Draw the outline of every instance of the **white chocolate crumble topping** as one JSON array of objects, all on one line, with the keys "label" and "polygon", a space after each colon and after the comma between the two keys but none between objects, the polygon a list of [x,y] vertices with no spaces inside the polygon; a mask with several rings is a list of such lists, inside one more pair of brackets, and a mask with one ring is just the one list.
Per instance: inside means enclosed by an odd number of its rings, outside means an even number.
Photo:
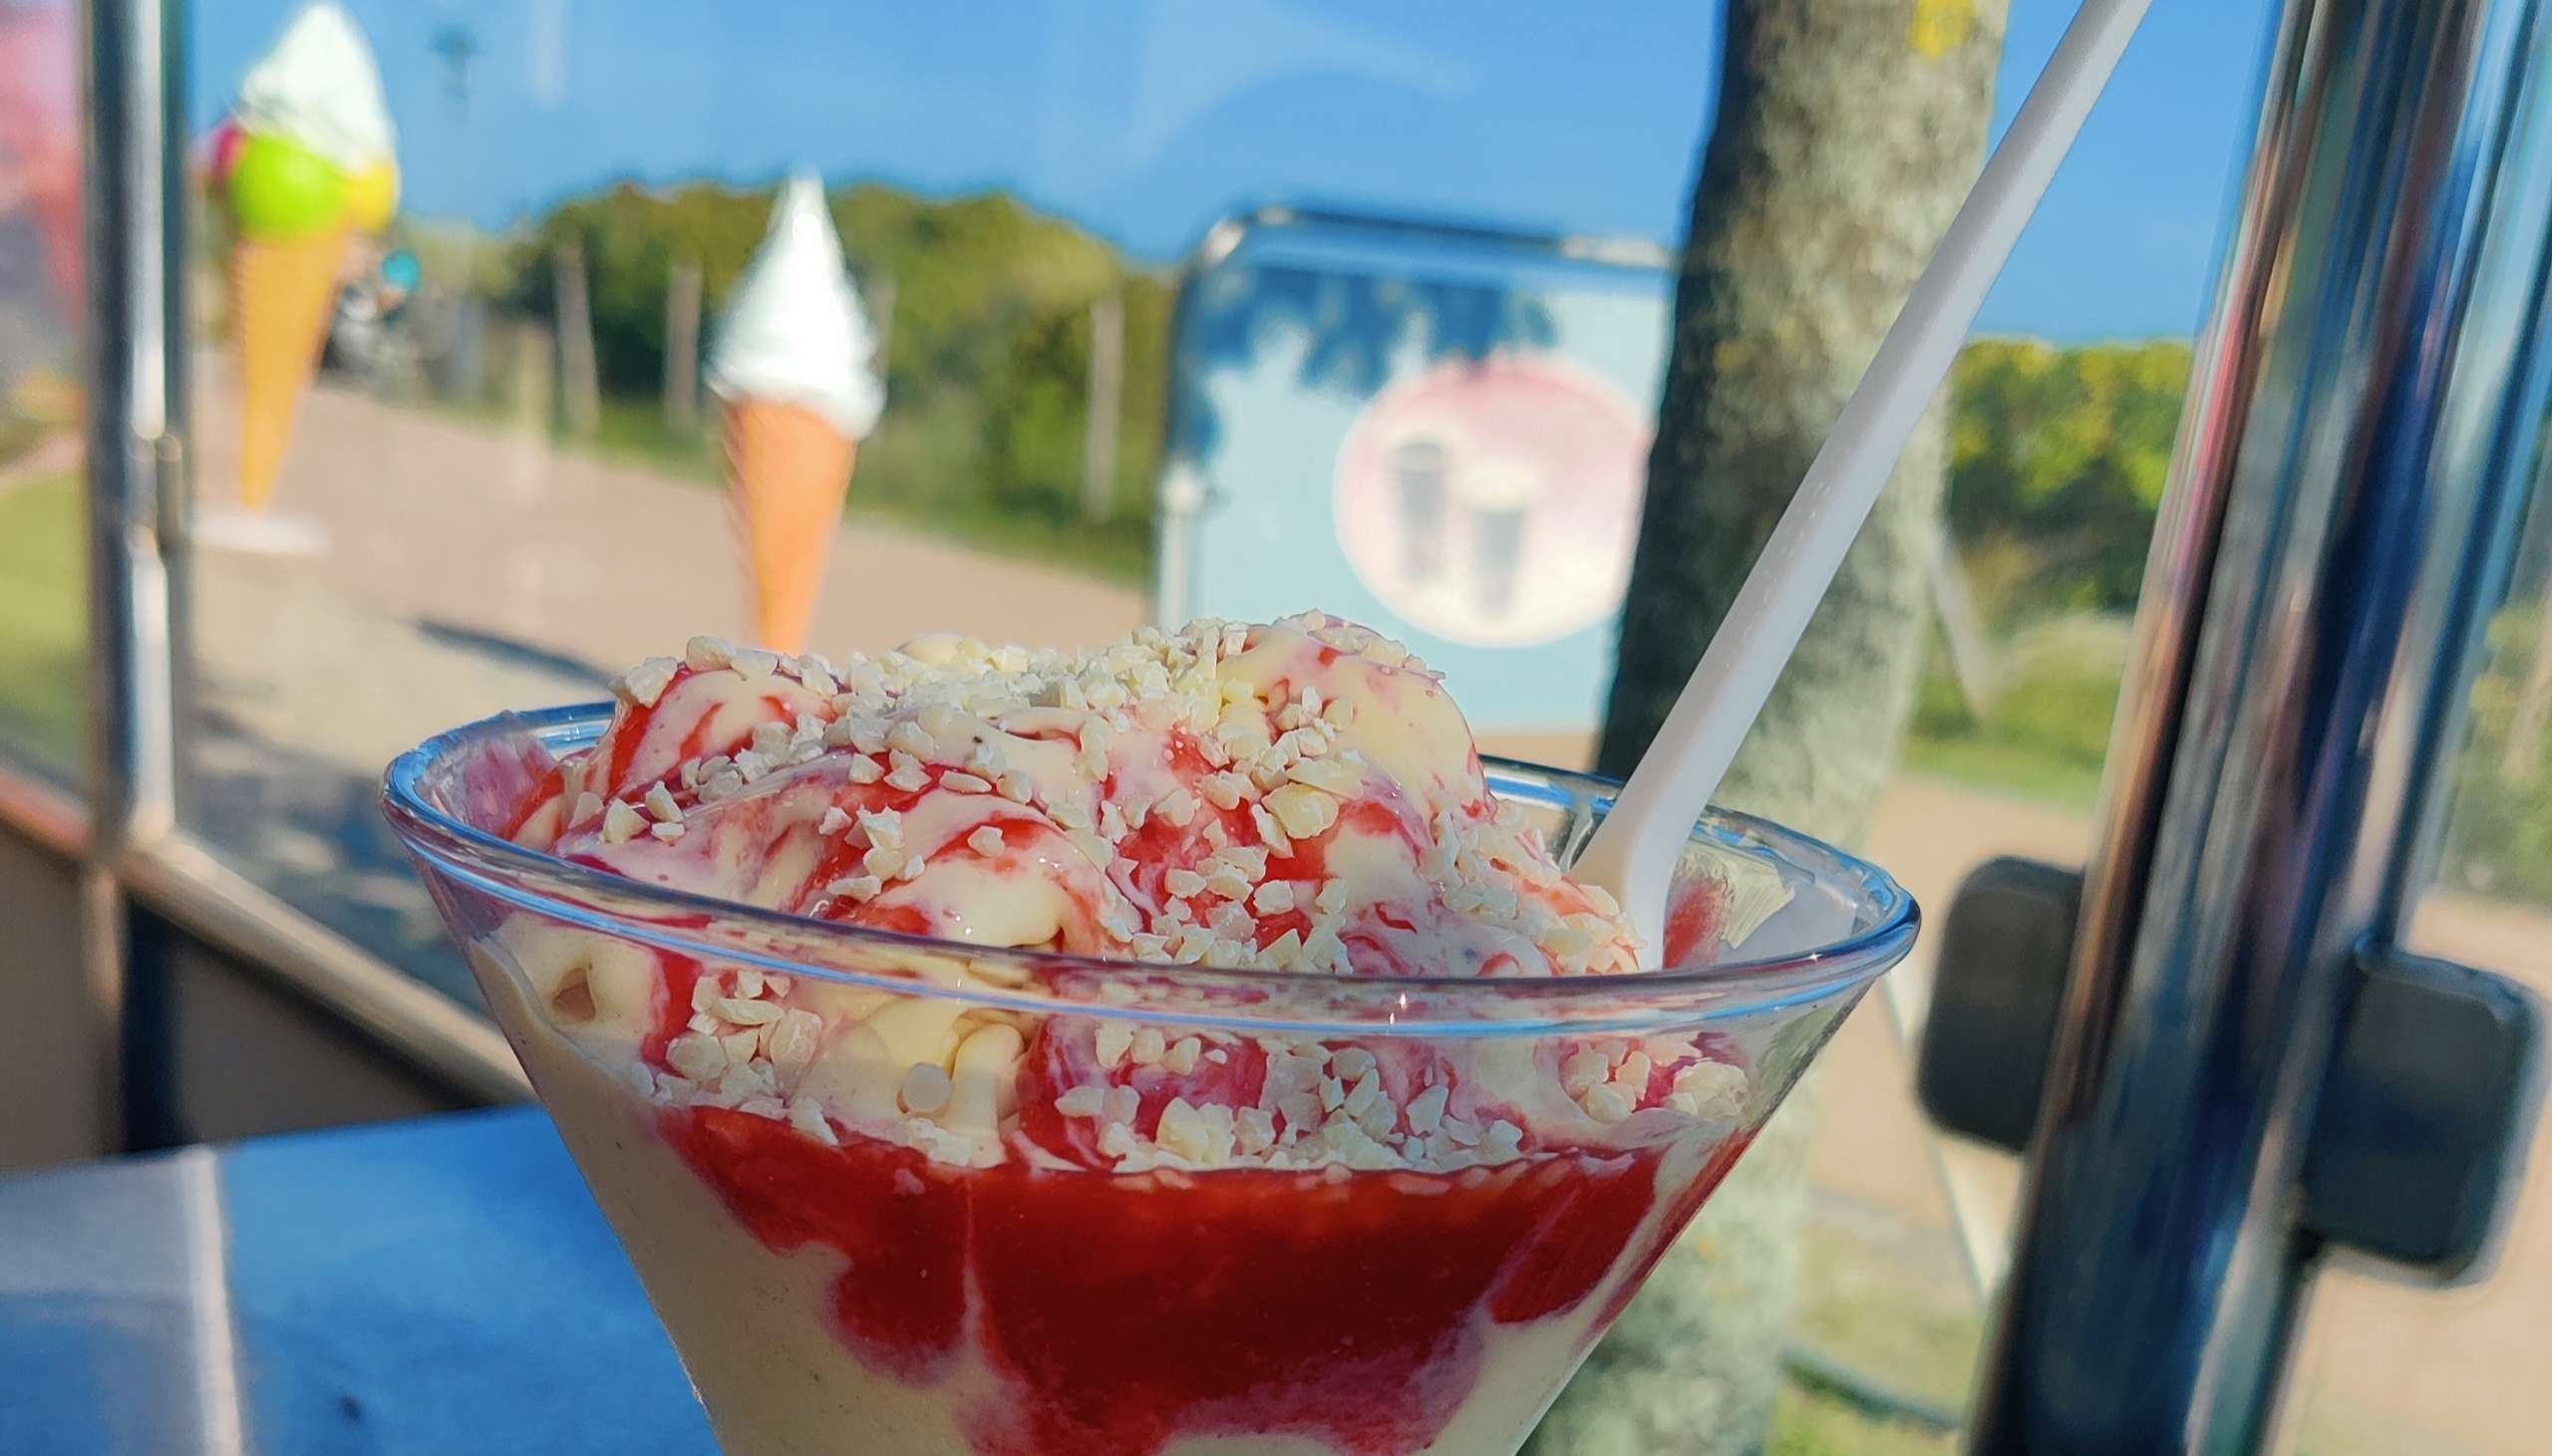
[{"label": "white chocolate crumble topping", "polygon": [[[1567,880],[1532,827],[1489,794],[1466,726],[1433,674],[1399,646],[1351,623],[1311,613],[1266,626],[1204,621],[1083,653],[1026,650],[940,636],[876,658],[782,657],[703,636],[615,682],[620,711],[600,743],[560,765],[549,806],[524,816],[526,843],[640,880],[769,909],[984,948],[1030,948],[1114,959],[1334,975],[1564,977],[1636,971],[1639,950],[1608,897]],[[947,955],[953,994],[901,996],[739,968],[700,974],[683,1024],[648,1062],[646,997],[596,979],[642,973],[551,937],[524,936],[515,954],[573,994],[562,1026],[594,1047],[615,1040],[654,1099],[768,1115],[818,1138],[885,1137],[957,1165],[1060,1159],[1128,1171],[1226,1168],[1458,1170],[1510,1161],[1540,1147],[1602,1145],[1744,1112],[1748,1073],[1686,1038],[1481,1039],[1479,1046],[1207,1034],[1191,1028],[990,1011],[962,999],[966,980],[1017,985],[1023,972],[995,956]]]}]

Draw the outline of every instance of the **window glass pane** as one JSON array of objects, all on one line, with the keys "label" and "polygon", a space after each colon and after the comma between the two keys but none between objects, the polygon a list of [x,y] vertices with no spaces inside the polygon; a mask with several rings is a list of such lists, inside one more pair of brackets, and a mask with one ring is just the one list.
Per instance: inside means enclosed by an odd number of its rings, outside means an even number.
[{"label": "window glass pane", "polygon": [[[2444,1294],[2406,1288],[2355,1268],[2326,1274],[2311,1306],[2299,1398],[2288,1435],[2293,1450],[2327,1456],[2401,1450],[2493,1456],[2538,1450],[2543,1436],[2520,1392],[2552,1344],[2552,1119],[2539,1123],[2501,1261],[2482,1284]],[[2505,597],[2491,617],[2471,693],[2466,740],[2448,765],[2448,801],[2430,888],[2418,900],[2409,933],[2411,950],[2508,976],[2540,997],[2552,996],[2552,634],[2545,631],[2552,590],[2552,504],[2538,481]]]},{"label": "window glass pane", "polygon": [[[476,996],[373,808],[383,762],[430,733],[495,711],[598,698],[606,675],[703,631],[872,652],[933,629],[1036,644],[1093,644],[1165,614],[1277,615],[1317,605],[1376,622],[1445,669],[1490,749],[1572,765],[1591,755],[1673,329],[1676,271],[1721,43],[1712,6],[1605,7],[1573,18],[1563,46],[1533,6],[1486,19],[1274,0],[1225,7],[1025,5],[996,30],[914,6],[348,0],[395,125],[396,212],[348,230],[384,194],[377,127],[294,141],[248,79],[302,7],[258,0],[197,8],[189,20],[196,373],[187,827],[293,903],[467,1003]],[[1973,865],[2001,852],[2079,858],[2132,601],[2264,10],[2257,1],[2157,17],[2050,197],[1958,374],[1934,651],[1911,737],[1861,845],[1937,909]],[[2010,1200],[2007,1161],[1937,1143],[1913,1104],[1903,1032],[1924,1011],[1920,958],[1845,1027],[1751,1206],[1723,1237],[1774,1260],[1728,1259],[1757,1324],[1718,1324],[1710,1351],[1791,1351],[1775,1450],[1946,1449]],[[798,418],[720,403],[772,400],[767,359],[725,355],[723,339],[754,336],[746,277],[790,173],[809,167],[822,192],[781,235],[838,238],[857,299],[834,314],[837,359],[864,349],[872,367],[794,384]],[[2024,5],[2003,48],[1994,123],[2007,123],[2067,17]],[[1707,1397],[1682,1378],[1637,1396],[1691,1415]],[[1908,43],[1967,44],[1963,18]],[[291,65],[351,65],[331,41]]]},{"label": "window glass pane", "polygon": [[79,13],[75,0],[11,0],[0,6],[0,755],[53,775],[74,778],[83,770],[87,648],[81,486],[81,386],[85,314],[81,287],[83,227]]}]

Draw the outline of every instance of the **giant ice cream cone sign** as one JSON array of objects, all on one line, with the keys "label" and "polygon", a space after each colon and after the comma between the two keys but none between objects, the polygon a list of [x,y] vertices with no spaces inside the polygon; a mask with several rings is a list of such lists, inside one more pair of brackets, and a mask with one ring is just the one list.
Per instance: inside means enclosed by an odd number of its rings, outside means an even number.
[{"label": "giant ice cream cone sign", "polygon": [[273,49],[247,73],[235,110],[209,142],[210,181],[233,223],[231,311],[240,371],[241,410],[240,498],[251,510],[263,510],[271,498],[296,415],[323,349],[351,236],[384,228],[395,210],[398,182],[393,134],[372,52],[354,22],[334,0],[314,0],[297,14]]},{"label": "giant ice cream cone sign", "polygon": [[736,287],[711,351],[706,380],[723,405],[731,507],[747,580],[753,631],[763,646],[791,653],[803,652],[861,438],[873,429],[883,404],[883,388],[872,367],[873,341],[816,179],[800,175],[784,185],[765,241]]}]

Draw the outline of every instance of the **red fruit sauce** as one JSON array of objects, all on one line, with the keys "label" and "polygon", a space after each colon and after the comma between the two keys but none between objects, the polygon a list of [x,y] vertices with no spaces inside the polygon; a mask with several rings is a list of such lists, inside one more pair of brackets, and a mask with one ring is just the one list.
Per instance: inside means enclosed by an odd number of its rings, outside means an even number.
[{"label": "red fruit sauce", "polygon": [[[1197,1105],[1255,1106],[1268,1066],[1256,1045],[1237,1040],[1185,1071],[1100,1072],[1085,1024],[1047,1026],[1025,1077],[1011,1162],[985,1170],[935,1163],[917,1150],[858,1135],[831,1147],[780,1121],[728,1109],[664,1107],[659,1130],[755,1238],[779,1253],[818,1245],[842,1256],[829,1310],[840,1341],[869,1370],[917,1385],[949,1375],[972,1341],[1006,1389],[965,1415],[974,1448],[988,1456],[1151,1456],[1177,1436],[1296,1435],[1360,1456],[1417,1452],[1439,1438],[1479,1383],[1492,1330],[1576,1311],[1621,1270],[1586,1338],[1610,1322],[1751,1140],[1743,1133],[1723,1141],[1689,1183],[1658,1187],[1663,1150],[1537,1149],[1505,1165],[1453,1173],[1220,1170],[1119,1175],[1106,1170],[1089,1119],[1065,1119],[1052,1107],[1057,1088],[1104,1079],[1137,1094],[1136,1130],[1150,1137],[1173,1096]],[[1247,813],[1228,809],[1180,826],[1155,816],[1121,846],[1147,896],[1169,868],[1203,858],[1202,823],[1217,818],[1233,843],[1255,839]],[[1347,811],[1358,833],[1424,846],[1428,829],[1396,790],[1366,796]],[[640,1051],[654,1065],[687,1019],[697,964],[668,956],[658,1023]],[[1665,949],[1671,965],[1708,940],[1720,909],[1705,888],[1674,906]],[[651,715],[629,710],[611,739],[603,780],[622,793]],[[1373,1048],[1398,1101],[1438,1069],[1409,1045]],[[1326,841],[1313,838],[1269,859],[1268,878],[1309,882],[1326,878]],[[1406,970],[1381,938],[1348,935],[1359,970]],[[1026,821],[999,825],[1007,849],[1026,850],[1056,830]],[[1196,745],[1180,738],[1170,759],[1186,781],[1207,771]],[[1310,925],[1296,915],[1258,918],[1260,944]],[[810,887],[851,871],[846,846],[809,876]],[[738,746],[705,742],[706,719],[680,744],[683,757]],[[903,807],[919,795],[876,788],[862,807]],[[1681,1064],[1656,1065],[1648,1097],[1662,1100]],[[921,934],[934,928],[870,911],[855,918]],[[1030,1168],[1032,1148],[1074,1166]]]},{"label": "red fruit sauce", "polygon": [[[1478,1379],[1488,1325],[1520,1323],[1575,1309],[1623,1261],[1642,1276],[1743,1150],[1743,1136],[1722,1145],[1690,1188],[1664,1190],[1675,1215],[1644,1248],[1625,1248],[1652,1206],[1659,1153],[1556,1153],[1462,1174],[1360,1173],[1343,1176],[1236,1168],[1191,1175],[1120,1175],[1087,1170],[959,1169],[871,1138],[829,1148],[773,1119],[722,1109],[667,1109],[662,1132],[756,1237],[778,1252],[821,1244],[848,1261],[833,1290],[833,1321],[846,1346],[869,1367],[917,1383],[945,1372],[959,1355],[971,1286],[986,1360],[1010,1382],[1011,1396],[972,1413],[972,1437],[989,1456],[1156,1452],[1177,1435],[1290,1433],[1366,1456],[1417,1451],[1440,1435]],[[1634,1277],[1603,1312],[1609,1320],[1638,1283]]]}]

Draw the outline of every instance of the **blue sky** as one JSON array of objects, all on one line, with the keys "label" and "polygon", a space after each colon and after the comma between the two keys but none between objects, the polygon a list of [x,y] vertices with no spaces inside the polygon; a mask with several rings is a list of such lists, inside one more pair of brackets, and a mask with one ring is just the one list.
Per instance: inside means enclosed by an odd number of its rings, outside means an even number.
[{"label": "blue sky", "polygon": [[[923,7],[840,0],[347,0],[379,53],[415,209],[499,223],[616,175],[763,177],[798,163],[943,192],[1005,185],[1155,260],[1177,256],[1213,217],[1249,199],[1289,196],[1568,230],[1676,239],[1712,95],[1719,29],[1716,7],[1688,0],[1614,0],[1569,8],[1507,0],[1363,5],[1337,0],[1020,0],[989,7]],[[2250,107],[2267,0],[2160,0],[1990,302],[1981,328],[2073,339],[2189,333],[2200,316],[2212,249]],[[194,7],[189,82],[198,129],[209,126],[300,0],[226,0]],[[2072,15],[2071,0],[2014,0],[1996,127],[2006,121]],[[451,23],[469,25],[480,43],[466,130],[446,94],[429,39]]]}]

